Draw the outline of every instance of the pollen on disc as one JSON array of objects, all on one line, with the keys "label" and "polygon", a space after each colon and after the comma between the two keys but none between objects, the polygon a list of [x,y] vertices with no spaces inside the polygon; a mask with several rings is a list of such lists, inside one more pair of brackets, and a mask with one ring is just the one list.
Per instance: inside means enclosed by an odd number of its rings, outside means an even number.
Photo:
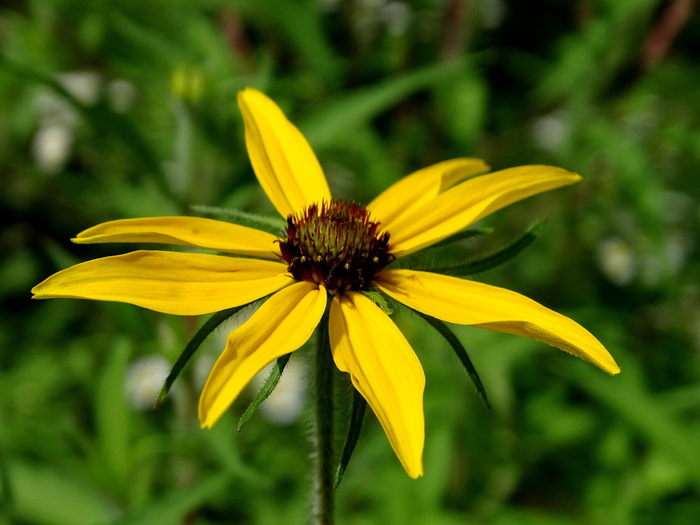
[{"label": "pollen on disc", "polygon": [[288,264],[288,270],[295,279],[324,285],[331,292],[341,292],[347,290],[361,290],[369,287],[375,274],[396,258],[390,253],[389,232],[381,232],[379,223],[373,220],[364,206],[343,200],[312,204],[299,213],[288,217],[284,238],[279,241],[283,260]]}]

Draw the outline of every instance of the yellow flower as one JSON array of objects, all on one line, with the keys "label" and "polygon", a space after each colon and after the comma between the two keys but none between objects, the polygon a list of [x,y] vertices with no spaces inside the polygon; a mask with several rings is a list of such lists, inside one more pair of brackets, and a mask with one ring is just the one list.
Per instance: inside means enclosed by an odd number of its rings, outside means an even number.
[{"label": "yellow flower", "polygon": [[32,290],[36,299],[64,297],[123,302],[178,316],[207,314],[239,306],[273,294],[245,323],[230,334],[225,348],[213,368],[200,396],[199,414],[202,427],[212,427],[252,378],[272,361],[301,347],[311,336],[329,305],[329,343],[336,366],[351,375],[352,383],[374,411],[406,472],[413,478],[421,476],[424,439],[423,393],[425,381],[423,369],[408,342],[387,314],[362,292],[376,289],[415,310],[444,321],[525,336],[558,347],[615,375],[620,369],[602,344],[579,324],[517,293],[469,280],[427,272],[385,267],[392,261],[425,248],[456,233],[502,207],[535,194],[580,181],[578,174],[550,166],[522,166],[475,177],[489,168],[478,159],[454,159],[420,170],[394,184],[365,207],[333,199],[318,161],[305,138],[271,99],[255,89],[244,89],[237,98],[245,121],[247,149],[257,178],[276,209],[287,221],[286,229],[280,237],[252,228],[204,218],[170,217],[119,220],[100,224],[81,233],[73,241],[78,243],[139,242],[173,244],[206,249],[247,257],[160,251],[140,251],[88,261],[54,274]]}]

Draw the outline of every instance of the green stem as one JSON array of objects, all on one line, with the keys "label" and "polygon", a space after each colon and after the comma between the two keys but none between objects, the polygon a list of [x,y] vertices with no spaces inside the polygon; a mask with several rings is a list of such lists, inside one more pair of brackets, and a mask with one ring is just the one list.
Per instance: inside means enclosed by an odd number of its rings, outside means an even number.
[{"label": "green stem", "polygon": [[314,507],[314,525],[333,525],[334,521],[333,483],[334,449],[334,432],[333,381],[334,365],[331,352],[328,331],[328,310],[326,310],[317,330],[317,346],[315,360],[315,387],[314,392],[315,404],[314,455],[315,466]]}]

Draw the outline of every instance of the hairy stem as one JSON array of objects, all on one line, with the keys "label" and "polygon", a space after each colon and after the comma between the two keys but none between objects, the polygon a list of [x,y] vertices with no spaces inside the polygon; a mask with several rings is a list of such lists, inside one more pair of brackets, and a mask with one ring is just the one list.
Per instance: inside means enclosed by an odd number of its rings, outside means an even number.
[{"label": "hairy stem", "polygon": [[334,432],[333,379],[334,365],[331,352],[328,333],[328,317],[329,313],[327,309],[317,330],[317,346],[315,360],[315,386],[314,390],[315,412],[315,426],[313,439],[315,468],[314,491],[314,525],[334,525],[333,480],[334,452]]}]

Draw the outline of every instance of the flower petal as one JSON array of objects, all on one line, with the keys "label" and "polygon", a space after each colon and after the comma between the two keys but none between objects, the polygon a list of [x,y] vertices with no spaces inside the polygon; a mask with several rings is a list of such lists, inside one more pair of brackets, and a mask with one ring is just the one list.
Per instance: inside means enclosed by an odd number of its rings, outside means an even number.
[{"label": "flower petal", "polygon": [[294,282],[286,273],[286,265],[277,262],[235,258],[215,255],[158,251],[136,251],[127,254],[97,259],[78,264],[54,274],[33,288],[34,299],[63,298],[73,298],[122,302],[165,313],[179,315],[200,315],[246,304],[278,290]]},{"label": "flower petal", "polygon": [[489,166],[479,159],[465,158],[444,161],[420,170],[399,180],[384,191],[378,196],[366,207],[372,215],[373,219],[379,221],[383,229],[390,229],[393,222],[399,220],[406,214],[436,197],[438,195],[466,178],[489,170]]},{"label": "flower petal", "polygon": [[200,396],[199,407],[199,416],[202,427],[212,427],[254,376],[275,359],[298,349],[309,339],[325,311],[327,296],[326,289],[310,282],[298,282],[282,290],[270,298],[255,312],[251,318],[229,335],[226,347],[212,369]]},{"label": "flower petal", "polygon": [[572,320],[547,308],[524,296],[505,289],[467,280],[426,272],[407,270],[385,270],[376,275],[375,282],[381,290],[396,300],[416,310],[444,321],[524,336],[549,344],[583,359],[611,374],[618,374],[620,369],[604,346],[587,330]]},{"label": "flower petal", "polygon": [[252,228],[211,219],[194,217],[156,217],[118,220],[103,223],[81,232],[72,241],[81,244],[120,242],[171,244],[189,246],[243,255],[277,259],[275,252],[277,238],[272,234]]},{"label": "flower petal", "polygon": [[329,331],[333,356],[337,367],[342,371],[350,373],[353,385],[367,401],[379,420],[396,454],[410,477],[415,478],[423,475],[422,457],[424,438],[423,394],[425,383],[425,376],[419,360],[398,328],[371,300],[359,293],[349,292],[335,297],[331,305]]},{"label": "flower petal", "polygon": [[435,243],[455,233],[491,213],[510,204],[541,192],[578,182],[582,177],[574,173],[560,168],[546,166],[523,166],[503,170],[473,178],[459,184],[442,193],[433,199],[403,215],[390,226],[392,253],[398,257],[408,254]]},{"label": "flower petal", "polygon": [[269,97],[250,87],[238,93],[238,102],[245,121],[247,150],[255,173],[261,185],[275,207],[283,217],[300,211],[308,205],[331,199],[330,191],[320,165],[313,151],[303,135],[285,116],[279,107]]}]

